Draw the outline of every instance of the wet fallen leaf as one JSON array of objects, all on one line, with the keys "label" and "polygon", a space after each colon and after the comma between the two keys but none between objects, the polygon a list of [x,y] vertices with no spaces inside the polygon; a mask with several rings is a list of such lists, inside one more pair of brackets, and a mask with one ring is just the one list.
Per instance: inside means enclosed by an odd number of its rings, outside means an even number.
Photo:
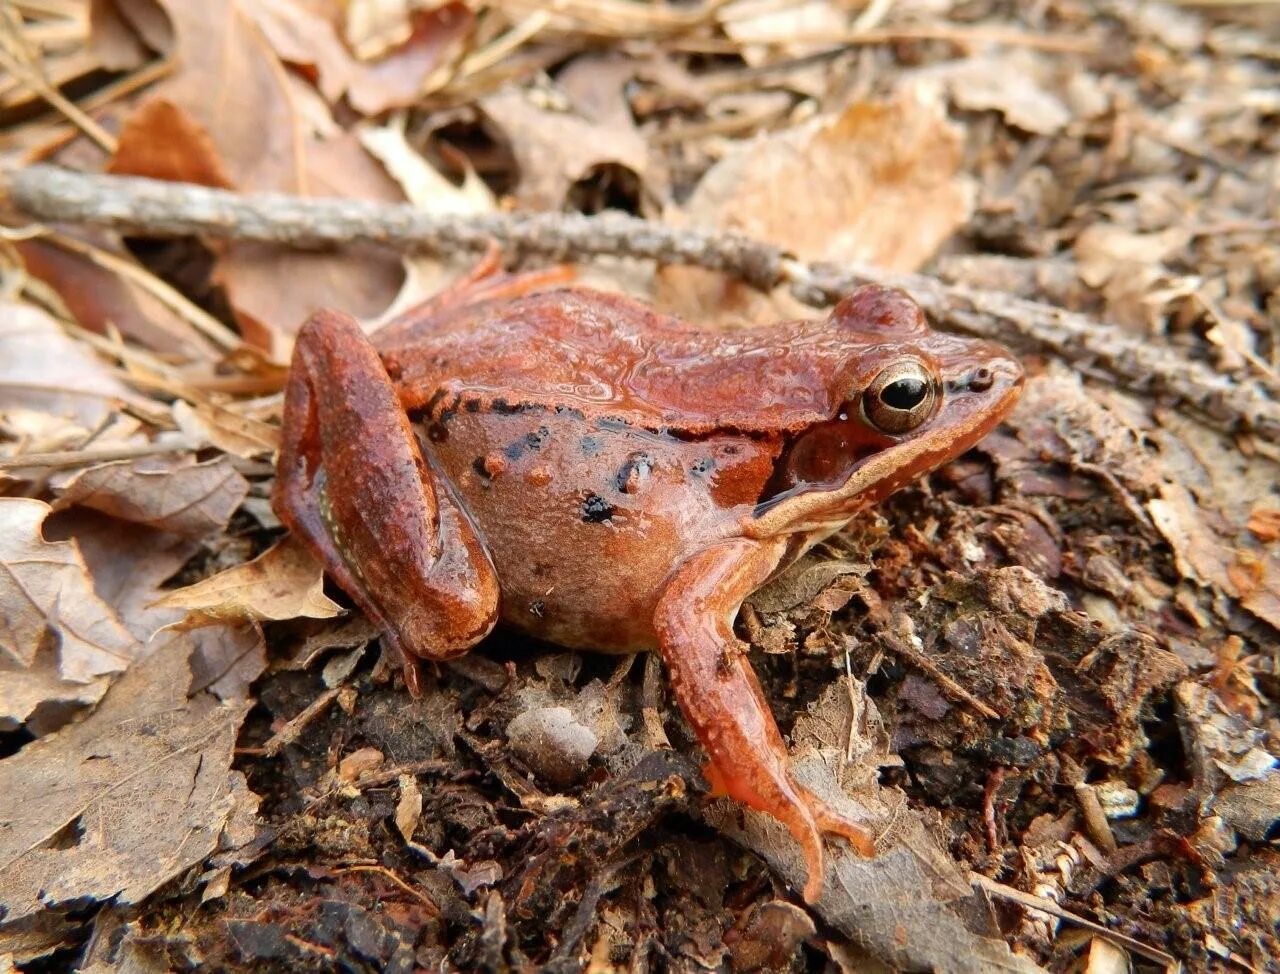
[{"label": "wet fallen leaf", "polygon": [[219,622],[244,620],[277,621],[303,617],[324,619],[341,614],[344,609],[323,594],[323,574],[321,566],[301,543],[292,536],[287,536],[254,560],[227,570],[195,584],[172,592],[153,603],[159,607],[185,609],[188,613],[178,628],[194,628]]},{"label": "wet fallen leaf", "polygon": [[23,498],[0,498],[0,606],[5,607],[0,619],[0,725],[26,719],[40,704],[84,704],[98,699],[106,685],[98,678],[126,670],[140,653],[141,643],[127,630],[113,609],[95,593],[79,549],[73,541],[48,542],[41,535],[41,525],[52,510],[45,502]]},{"label": "wet fallen leaf", "polygon": [[0,814],[0,898],[7,910],[3,920],[7,925],[45,910],[79,908],[88,900],[114,899],[119,904],[136,903],[214,851],[235,804],[231,789],[240,772],[230,772],[232,750],[247,704],[225,705],[204,692],[188,698],[190,646],[177,637],[130,670],[107,694],[99,708],[84,721],[35,742],[0,763],[0,795],[39,795],[39,800],[5,803]]},{"label": "wet fallen leaf", "polygon": [[61,509],[74,505],[89,507],[123,520],[193,538],[200,538],[223,528],[248,493],[249,484],[225,455],[200,463],[188,455],[149,457],[103,464],[83,470],[54,484],[59,496],[54,508]]}]

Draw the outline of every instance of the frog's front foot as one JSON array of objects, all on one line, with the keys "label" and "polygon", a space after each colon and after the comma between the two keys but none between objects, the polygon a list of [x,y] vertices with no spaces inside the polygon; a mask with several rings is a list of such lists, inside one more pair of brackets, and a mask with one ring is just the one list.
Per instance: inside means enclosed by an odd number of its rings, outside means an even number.
[{"label": "frog's front foot", "polygon": [[845,837],[862,856],[874,854],[874,839],[864,827],[845,818],[789,776],[787,751],[756,678],[731,629],[732,619],[743,599],[767,579],[782,556],[780,545],[741,540],[704,550],[686,561],[667,581],[656,612],[655,627],[676,700],[709,755],[707,774],[714,790],[769,814],[785,825],[803,849],[807,867],[804,899],[813,904],[821,894],[824,876],[823,833]]}]

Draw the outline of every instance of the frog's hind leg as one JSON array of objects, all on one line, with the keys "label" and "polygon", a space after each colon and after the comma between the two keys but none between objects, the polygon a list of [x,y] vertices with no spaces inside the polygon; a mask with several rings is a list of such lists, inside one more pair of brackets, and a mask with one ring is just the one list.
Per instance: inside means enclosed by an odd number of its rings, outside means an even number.
[{"label": "frog's hind leg", "polygon": [[427,463],[382,362],[354,319],[334,312],[319,312],[299,332],[286,391],[281,448],[272,504],[283,523],[306,542],[333,578],[384,632],[403,660],[410,690],[419,687],[414,658],[443,659],[460,654],[489,632],[497,619],[499,592],[496,574],[485,546],[448,485]]},{"label": "frog's hind leg", "polygon": [[655,630],[677,702],[709,755],[709,777],[715,789],[780,820],[801,845],[808,866],[804,898],[811,903],[819,898],[824,878],[823,833],[843,836],[863,855],[872,855],[874,843],[867,829],[847,819],[790,778],[785,745],[742,646],[732,632],[731,623],[743,599],[768,578],[782,554],[782,546],[743,540],[708,548],[683,563],[667,581],[655,613]]}]

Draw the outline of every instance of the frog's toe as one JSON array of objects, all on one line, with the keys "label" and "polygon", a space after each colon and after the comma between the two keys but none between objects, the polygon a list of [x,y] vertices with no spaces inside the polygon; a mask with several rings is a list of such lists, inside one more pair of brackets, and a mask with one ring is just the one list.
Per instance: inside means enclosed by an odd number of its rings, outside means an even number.
[{"label": "frog's toe", "polygon": [[863,825],[856,823],[842,815],[811,791],[797,784],[797,788],[805,798],[810,812],[817,826],[823,833],[844,838],[863,857],[870,858],[875,855],[875,841],[873,833]]}]

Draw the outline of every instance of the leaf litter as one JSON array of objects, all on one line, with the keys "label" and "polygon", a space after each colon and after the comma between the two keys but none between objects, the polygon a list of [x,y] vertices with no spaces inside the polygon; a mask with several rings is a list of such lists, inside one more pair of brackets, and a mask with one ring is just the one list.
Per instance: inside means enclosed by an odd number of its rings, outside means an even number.
[{"label": "leaf litter", "polygon": [[[82,965],[86,970],[292,967],[632,969],[1113,969],[1263,969],[1275,955],[1279,578],[1277,444],[1245,430],[1228,437],[1182,414],[1158,387],[1122,393],[1085,357],[1060,362],[1025,346],[1029,385],[1015,415],[976,449],[857,521],[746,607],[740,627],[806,783],[876,828],[879,856],[861,861],[832,843],[827,889],[813,912],[795,898],[800,861],[785,834],[753,814],[705,797],[692,737],[664,694],[659,666],[532,650],[507,633],[430,676],[423,698],[410,700],[369,644],[373,631],[324,595],[319,568],[280,534],[267,502],[290,337],[312,308],[333,305],[372,323],[447,284],[466,259],[262,244],[132,239],[83,227],[38,228],[0,205],[0,686],[3,793],[32,798],[0,813],[0,965]],[[806,260],[916,271],[1088,313],[1118,332],[1276,390],[1278,257],[1274,192],[1277,33],[1261,7],[1069,2],[1011,10],[994,5],[713,2],[692,5],[459,3],[45,0],[1,21],[0,157],[259,191],[400,201],[461,218],[515,208],[594,213],[614,207],[685,226],[752,233]],[[722,273],[599,259],[581,277],[715,324],[799,313],[788,296],[758,294]]]}]

